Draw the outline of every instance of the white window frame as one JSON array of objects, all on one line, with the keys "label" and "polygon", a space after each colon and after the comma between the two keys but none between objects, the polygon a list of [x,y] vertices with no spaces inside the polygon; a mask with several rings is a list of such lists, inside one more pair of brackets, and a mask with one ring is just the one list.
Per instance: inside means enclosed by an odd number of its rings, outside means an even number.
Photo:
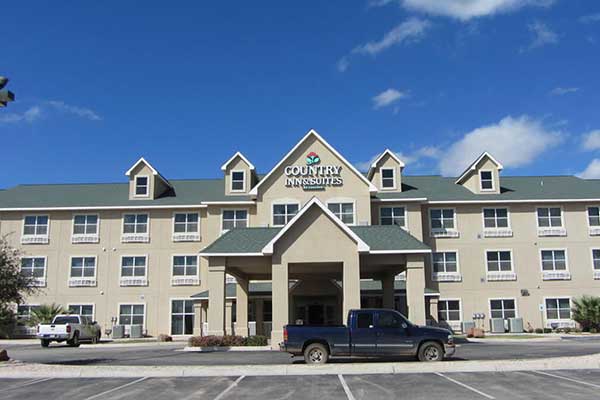
[{"label": "white window frame", "polygon": [[[495,191],[496,189],[495,179],[494,175],[494,171],[489,169],[481,169],[483,170],[479,170],[478,177],[479,175],[479,185],[480,191],[484,192],[488,192]],[[485,172],[490,172],[491,176],[491,181],[492,187],[490,188],[483,188],[483,184],[482,173],[484,173]]]},{"label": "white window frame", "polygon": [[[536,224],[539,237],[556,236],[567,236],[564,218],[564,210],[562,206],[550,206],[536,206],[535,211]],[[560,209],[560,213],[561,227],[541,227],[539,224],[539,220],[538,213],[540,209],[548,209],[549,210],[555,208]]]},{"label": "white window frame", "polygon": [[[49,214],[25,214],[22,218],[22,227],[21,244],[49,244],[50,228],[51,221]],[[36,222],[35,226],[38,227],[37,218],[42,217],[47,217],[47,225],[46,234],[25,234],[25,221],[27,217],[36,217]]]},{"label": "white window frame", "polygon": [[[486,276],[487,281],[515,281],[517,278],[514,265],[514,255],[512,249],[484,249],[484,261]],[[501,252],[508,252],[510,255],[511,271],[489,271],[488,266],[488,253],[499,253]]]},{"label": "white window frame", "polygon": [[245,211],[246,213],[246,227],[250,227],[250,212],[248,208],[222,208],[221,210],[220,217],[221,223],[221,232],[223,233],[229,230],[224,228],[224,217],[223,212],[226,211],[233,211],[234,213],[234,220],[232,221],[242,221],[235,218],[236,211]]},{"label": "white window frame", "polygon": [[[437,317],[439,323],[439,303],[443,301],[458,301],[459,305],[459,312],[460,320],[458,321],[451,321],[445,320],[445,321],[452,329],[456,331],[456,330],[460,331],[462,330],[463,314],[463,310],[462,299],[460,298],[440,298],[438,301],[438,313]],[[448,315],[447,310],[446,311],[446,315]]]},{"label": "white window frame", "polygon": [[[100,233],[100,215],[91,213],[74,213],[72,219],[72,232],[71,241],[73,244],[82,243],[99,243]],[[75,234],[75,217],[82,216],[86,217],[86,221],[84,225],[86,229],[89,224],[87,222],[87,217],[91,216],[95,216],[97,218],[96,229],[96,233],[94,234],[82,233],[84,234]]]},{"label": "white window frame", "polygon": [[593,279],[598,280],[600,280],[600,268],[598,269],[595,268],[594,261],[594,250],[596,250],[600,251],[600,246],[598,247],[593,247],[590,249],[591,263],[593,275]]},{"label": "white window frame", "polygon": [[[571,275],[569,267],[569,261],[568,252],[566,248],[540,248],[539,251],[539,256],[540,268],[542,275],[542,280],[571,280]],[[543,263],[542,252],[544,251],[553,251],[551,252],[560,251],[564,251],[565,257],[565,270],[558,270],[554,269],[551,271],[545,271],[543,268]],[[553,252],[553,265],[555,266],[556,259]]]},{"label": "white window frame", "polygon": [[[23,304],[16,304],[14,310],[16,321],[18,325],[22,319],[23,318],[19,318],[18,309],[19,306],[25,307],[29,307],[29,314],[26,320],[29,321],[31,318],[31,312],[33,307],[39,307],[42,305],[39,303],[27,303]],[[32,327],[34,335],[36,332],[36,327]]]},{"label": "white window frame", "polygon": [[[138,212],[126,212],[122,214],[121,223],[121,243],[149,243],[150,239],[151,220],[150,213]],[[138,226],[137,216],[142,215],[147,215],[147,229],[146,233],[139,233],[135,232],[131,233],[125,233],[125,215],[136,215],[136,221],[135,226]]]},{"label": "white window frame", "polygon": [[589,212],[591,208],[598,208],[600,212],[600,205],[593,205],[591,206],[587,206],[586,209],[586,218],[588,226],[589,235],[592,236],[600,236],[600,224],[598,225],[591,225],[590,222],[590,217]]},{"label": "white window frame", "polygon": [[[124,287],[129,286],[148,286],[149,264],[149,254],[125,254],[120,256],[119,261],[119,278],[120,286]],[[122,275],[123,263],[123,259],[127,257],[134,257],[134,268],[135,266],[135,258],[145,257],[145,275],[142,277],[138,277],[134,276],[130,277],[125,277]]]},{"label": "white window frame", "polygon": [[[279,200],[271,202],[271,222],[273,227],[281,227],[286,225],[296,214],[300,212],[301,207],[301,203],[296,200]],[[275,214],[274,210],[275,206],[280,206],[282,205],[286,206],[286,212],[285,216],[286,220],[286,223],[282,225],[278,224],[275,224]],[[287,212],[287,206],[294,205],[298,206],[298,211],[293,215],[289,215]],[[282,213],[277,215],[283,215]]]},{"label": "white window frame", "polygon": [[[353,220],[352,223],[349,223],[343,222],[342,218],[338,217],[342,222],[348,226],[353,226],[357,225],[357,219],[356,212],[357,214],[356,205],[356,201],[355,199],[347,198],[334,198],[327,200],[326,205],[327,209],[333,213],[335,216],[335,213],[328,208],[332,204],[352,204],[352,216]],[[341,207],[340,209],[340,214],[341,212]]]},{"label": "white window frame", "polygon": [[[66,308],[68,311],[70,307],[75,306],[92,306],[92,321],[96,321],[96,313],[95,315],[96,310],[95,303],[83,303],[79,302],[77,303],[68,303],[66,307]],[[77,314],[80,315],[82,314]]]},{"label": "white window frame", "polygon": [[[246,178],[246,170],[231,170],[230,175],[230,192],[235,193],[241,193],[246,192],[247,185]],[[243,188],[241,189],[234,189],[233,186],[234,182],[233,175],[235,173],[242,173],[243,175],[243,181],[242,179]],[[240,180],[236,180],[237,183]]]},{"label": "white window frame", "polygon": [[[94,255],[75,255],[69,257],[69,274],[68,283],[69,287],[95,287],[97,284],[98,256]],[[89,258],[94,258],[94,275],[91,277],[83,277],[85,276],[77,277],[71,277],[73,259],[82,257],[82,259]]]},{"label": "white window frame", "polygon": [[[171,286],[181,286],[200,285],[200,257],[196,254],[180,254],[171,254]],[[196,275],[175,275],[174,272],[175,263],[174,265],[175,257],[196,257]]]},{"label": "white window frame", "polygon": [[[150,180],[150,176],[148,175],[138,175],[134,177],[134,180],[133,197],[149,197],[150,195],[150,184],[151,186]],[[146,178],[146,182],[147,182],[145,186],[146,188],[146,193],[144,194],[138,194],[137,192],[138,186],[142,186],[143,185],[138,185],[138,179],[141,178]]]},{"label": "white window frame", "polygon": [[[459,251],[455,249],[446,249],[442,250],[437,250],[431,253],[430,259],[431,261],[431,268],[432,280],[436,282],[462,282],[462,277],[460,267],[460,260]],[[434,263],[434,255],[440,253],[455,253],[456,257],[456,272],[435,272]],[[446,258],[444,255],[444,266],[446,263]]]},{"label": "white window frame", "polygon": [[[397,188],[396,169],[395,167],[380,167],[379,171],[380,179],[380,184],[381,190],[394,190]],[[386,170],[390,170],[394,173],[391,179],[393,179],[393,186],[389,187],[384,187],[384,183],[383,171]],[[391,178],[387,178],[385,179],[389,179]]]},{"label": "white window frame", "polygon": [[[192,334],[174,334],[172,333],[173,325],[172,327],[173,305],[173,301],[192,301],[194,300],[189,297],[185,298],[186,297],[177,297],[173,298],[169,298],[169,335],[171,335],[177,337],[186,337],[193,336],[193,332]],[[194,310],[193,310],[191,316],[192,314],[194,320],[192,325],[194,326],[196,323],[195,318],[196,320],[196,318]],[[176,314],[185,316],[185,307],[184,309],[184,313],[182,314]]]},{"label": "white window frame", "polygon": [[[575,327],[576,325],[575,321],[572,318],[573,314],[572,313],[572,308],[573,302],[571,296],[567,296],[561,295],[563,296],[546,296],[543,298],[544,312],[544,318],[546,327],[551,327],[551,323],[557,323],[559,328],[566,327]],[[569,309],[571,318],[567,319],[563,318],[552,319],[548,318],[547,299],[554,300],[569,299]]]},{"label": "white window frame", "polygon": [[[144,307],[143,322],[142,326],[143,326],[142,330],[145,332],[146,331],[147,315],[147,303],[145,302],[121,302],[117,304],[117,310],[116,314],[117,318],[117,323],[121,325],[120,316],[121,316],[120,312],[120,308],[122,305],[127,306],[143,305]],[[125,333],[129,335],[130,329],[130,328],[133,324],[129,325],[125,325]]]},{"label": "white window frame", "polygon": [[[443,207],[441,208],[431,208],[427,210],[429,223],[430,236],[436,238],[457,238],[460,236],[458,228],[458,223],[457,212],[456,208],[452,207]],[[454,228],[447,229],[445,228],[432,228],[432,221],[433,219],[431,213],[432,211],[436,211],[438,210],[442,212],[442,221],[443,219],[443,210],[453,210],[453,220]]]},{"label": "white window frame", "polygon": [[408,231],[408,216],[407,207],[402,205],[400,206],[388,205],[384,205],[386,206],[380,206],[378,210],[379,214],[379,224],[382,225],[382,217],[381,210],[385,208],[389,208],[392,209],[392,221],[395,217],[393,211],[394,208],[402,208],[404,211],[404,225],[396,225],[403,228]]},{"label": "white window frame", "polygon": [[[518,306],[516,297],[502,297],[498,298],[490,298],[488,299],[488,303],[489,319],[492,319],[492,311],[491,302],[494,301],[501,301],[512,300],[514,303],[515,309],[514,307],[515,317],[513,318],[518,318],[519,316]],[[506,308],[504,307],[504,303],[502,303],[502,311],[503,315],[504,315]],[[508,318],[502,318],[506,320]]]},{"label": "white window frame", "polygon": [[48,260],[47,256],[28,255],[22,257],[19,266],[19,270],[21,270],[22,266],[22,260],[25,259],[34,259],[39,258],[44,260],[44,273],[43,277],[39,278],[33,278],[33,286],[38,287],[46,287],[47,283],[48,269]]},{"label": "white window frame", "polygon": [[[511,211],[509,207],[488,206],[489,207],[482,207],[481,213],[482,217],[482,221],[483,235],[485,238],[506,237],[512,237],[513,235],[512,227],[511,222]],[[507,212],[507,228],[497,227],[485,227],[485,210],[494,210],[494,220],[497,226],[498,217],[497,216],[497,209],[505,209]]]},{"label": "white window frame", "polygon": [[[177,211],[172,213],[172,242],[192,242],[201,241],[201,234],[200,236],[201,228],[201,216],[200,212],[190,211]],[[175,232],[176,220],[176,214],[186,214],[186,220],[185,224],[186,228],[186,232]],[[187,232],[187,227],[189,223],[187,220],[189,214],[195,214],[198,216],[197,227],[197,232]]]}]

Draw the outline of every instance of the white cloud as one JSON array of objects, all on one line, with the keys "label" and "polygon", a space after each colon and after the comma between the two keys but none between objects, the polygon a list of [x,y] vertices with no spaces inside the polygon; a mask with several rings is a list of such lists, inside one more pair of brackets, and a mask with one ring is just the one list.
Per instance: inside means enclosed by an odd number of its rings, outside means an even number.
[{"label": "white cloud", "polygon": [[593,130],[583,135],[582,147],[586,150],[591,151],[600,149],[600,130]]},{"label": "white cloud", "polygon": [[69,105],[61,101],[48,101],[47,104],[56,109],[60,111],[75,115],[84,118],[91,120],[101,120],[102,118],[94,111],[90,109],[76,106]]},{"label": "white cloud", "polygon": [[585,170],[584,170],[577,174],[578,177],[586,179],[600,179],[600,159],[594,158],[588,165]]},{"label": "white cloud", "polygon": [[591,23],[600,22],[600,13],[596,13],[598,14],[592,14],[583,16],[579,18],[579,21],[582,23],[587,24]]},{"label": "white cloud", "polygon": [[415,42],[421,39],[424,35],[426,31],[431,25],[429,21],[417,18],[410,18],[395,27],[384,35],[380,40],[367,42],[356,47],[351,51],[349,55],[342,57],[337,64],[338,69],[341,73],[348,68],[350,60],[350,56],[355,55],[368,55],[375,56],[381,52],[395,45],[399,45],[405,43]]},{"label": "white cloud", "polygon": [[542,47],[546,45],[557,44],[559,40],[559,36],[553,31],[545,24],[539,21],[536,21],[528,26],[529,30],[533,35],[533,39],[527,49],[521,49],[521,51]]},{"label": "white cloud", "polygon": [[4,115],[0,114],[0,123],[16,123],[25,122],[30,123],[38,119],[42,116],[42,109],[38,106],[33,106],[24,112],[19,114],[20,113],[9,113]]},{"label": "white cloud", "polygon": [[[425,146],[414,151],[414,152],[405,154],[401,152],[394,151],[398,158],[403,161],[406,165],[415,163],[420,160],[424,158],[435,158],[439,156],[440,152],[439,148],[431,146]],[[376,154],[368,161],[359,162],[355,164],[356,168],[361,171],[366,171],[370,168],[372,164],[381,154]]]},{"label": "white cloud", "polygon": [[545,151],[558,144],[563,140],[562,132],[549,130],[539,121],[526,116],[515,118],[507,116],[498,123],[481,127],[465,134],[463,138],[451,145],[448,150],[442,153],[439,163],[439,168],[442,174],[448,176],[455,176],[459,174],[478,156],[486,150],[491,152],[500,162],[509,167],[521,167],[532,162]]},{"label": "white cloud", "polygon": [[390,88],[373,97],[372,100],[374,104],[373,107],[377,109],[390,105],[395,102],[401,99],[405,98],[409,96],[409,92],[402,92],[392,88]]},{"label": "white cloud", "polygon": [[552,95],[561,96],[579,91],[579,87],[564,87],[566,88],[560,87],[556,87],[549,93]]},{"label": "white cloud", "polygon": [[370,0],[369,6],[383,6],[395,2],[409,10],[458,19],[464,21],[474,18],[488,16],[500,13],[504,13],[517,10],[526,6],[538,6],[547,7],[553,4],[556,0],[394,0]]}]

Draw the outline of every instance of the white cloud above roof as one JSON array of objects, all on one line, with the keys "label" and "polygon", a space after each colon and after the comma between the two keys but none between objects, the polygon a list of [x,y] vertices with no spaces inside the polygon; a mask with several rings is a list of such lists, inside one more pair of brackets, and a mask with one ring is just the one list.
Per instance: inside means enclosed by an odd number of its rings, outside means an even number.
[{"label": "white cloud above roof", "polygon": [[31,123],[38,119],[42,116],[42,109],[38,106],[33,106],[22,113],[9,113],[0,115],[0,123],[4,123],[8,124],[24,122]]},{"label": "white cloud above roof", "polygon": [[550,93],[551,95],[560,96],[577,92],[580,89],[577,87],[555,87]]},{"label": "white cloud above roof", "polygon": [[577,174],[580,178],[589,179],[600,179],[600,159],[596,158],[595,157],[588,165],[585,170],[584,170]]},{"label": "white cloud above roof", "polygon": [[377,109],[388,106],[397,101],[404,98],[408,98],[409,94],[407,91],[401,91],[391,88],[390,88],[382,92],[372,98],[374,108]]},{"label": "white cloud above roof", "polygon": [[493,150],[494,156],[507,167],[512,168],[520,167],[531,163],[547,150],[557,145],[563,141],[564,136],[562,132],[549,130],[540,121],[525,115],[515,118],[509,115],[497,123],[480,127],[465,134],[462,138],[451,145],[447,151],[441,153],[439,164],[440,172],[446,176],[455,176],[459,174],[475,159],[484,151]]},{"label": "white cloud above roof", "polygon": [[559,41],[559,35],[552,30],[548,25],[539,21],[535,21],[528,25],[528,30],[529,29],[533,36],[532,40],[527,48],[522,48],[521,52],[528,50],[530,50],[548,45],[557,44]]},{"label": "white cloud above roof", "polygon": [[582,137],[583,138],[582,143],[582,147],[586,150],[591,151],[600,149],[600,129],[598,130],[594,130],[584,134]]}]

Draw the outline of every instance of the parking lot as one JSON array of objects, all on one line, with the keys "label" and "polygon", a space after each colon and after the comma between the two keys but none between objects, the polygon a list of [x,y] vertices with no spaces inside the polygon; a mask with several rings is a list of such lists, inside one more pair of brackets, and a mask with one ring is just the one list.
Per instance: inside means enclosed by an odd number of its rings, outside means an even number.
[{"label": "parking lot", "polygon": [[423,400],[436,398],[469,400],[474,399],[596,399],[600,390],[600,370],[588,370],[568,371],[552,371],[500,372],[413,374],[298,376],[256,377],[150,378],[40,379],[0,379],[0,392],[3,399],[28,399],[33,400],[50,398],[80,400],[142,398],[146,400],[171,398],[184,399],[298,399],[410,399]]}]

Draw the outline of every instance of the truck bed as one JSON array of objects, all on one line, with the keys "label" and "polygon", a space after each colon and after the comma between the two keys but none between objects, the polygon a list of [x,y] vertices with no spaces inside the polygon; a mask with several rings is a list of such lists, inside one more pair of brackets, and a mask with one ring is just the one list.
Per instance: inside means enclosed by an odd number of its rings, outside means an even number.
[{"label": "truck bed", "polygon": [[288,337],[294,340],[286,342],[286,351],[295,355],[301,355],[303,351],[303,345],[307,340],[316,341],[321,341],[330,345],[332,355],[342,356],[350,354],[350,333],[348,328],[344,325],[327,326],[305,325],[286,325],[287,329]]}]

